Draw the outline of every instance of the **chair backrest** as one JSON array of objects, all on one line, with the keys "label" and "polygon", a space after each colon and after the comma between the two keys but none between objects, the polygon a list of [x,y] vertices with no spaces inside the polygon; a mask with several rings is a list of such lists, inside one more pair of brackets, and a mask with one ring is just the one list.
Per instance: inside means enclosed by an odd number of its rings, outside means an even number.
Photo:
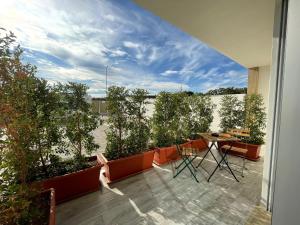
[{"label": "chair backrest", "polygon": [[249,128],[245,128],[243,129],[229,129],[227,133],[232,134],[230,135],[245,137],[250,137],[250,130]]},{"label": "chair backrest", "polygon": [[195,149],[194,149],[190,147],[184,147],[180,145],[176,145],[176,147],[178,155],[182,157],[183,156],[192,155],[190,154],[195,154]]}]

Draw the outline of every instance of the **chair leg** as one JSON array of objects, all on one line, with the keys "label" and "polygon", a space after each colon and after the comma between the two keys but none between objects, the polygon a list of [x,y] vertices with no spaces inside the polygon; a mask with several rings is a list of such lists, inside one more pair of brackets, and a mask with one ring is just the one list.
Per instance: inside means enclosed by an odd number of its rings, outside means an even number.
[{"label": "chair leg", "polygon": [[243,178],[244,176],[244,172],[246,160],[244,156],[243,158],[243,162],[242,169],[242,174],[241,172]]}]

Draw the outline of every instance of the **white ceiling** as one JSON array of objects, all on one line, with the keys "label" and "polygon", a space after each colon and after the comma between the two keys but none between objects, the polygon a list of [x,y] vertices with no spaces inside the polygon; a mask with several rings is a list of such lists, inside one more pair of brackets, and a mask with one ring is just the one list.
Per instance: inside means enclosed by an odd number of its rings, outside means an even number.
[{"label": "white ceiling", "polygon": [[271,52],[274,14],[275,0],[135,0],[136,3],[141,6],[173,24],[182,30],[188,33],[244,66],[248,68],[265,65],[269,65],[271,61]]}]

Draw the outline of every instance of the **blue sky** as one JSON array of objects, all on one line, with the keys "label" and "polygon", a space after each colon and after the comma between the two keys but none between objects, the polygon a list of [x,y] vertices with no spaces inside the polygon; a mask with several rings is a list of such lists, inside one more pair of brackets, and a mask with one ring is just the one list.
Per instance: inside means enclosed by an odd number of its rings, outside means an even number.
[{"label": "blue sky", "polygon": [[12,31],[16,34],[21,45],[25,49],[24,60],[38,66],[38,76],[45,78],[51,83],[73,81],[87,84],[90,88],[89,93],[93,96],[103,96],[105,92],[105,67],[108,66],[108,84],[125,86],[129,88],[135,88],[139,87],[147,89],[154,94],[163,90],[169,91],[188,90],[199,92],[205,92],[211,89],[222,87],[247,87],[247,70],[243,67],[208,46],[165,21],[138,6],[131,1],[94,0],[11,0],[1,2],[0,15],[0,26]]}]

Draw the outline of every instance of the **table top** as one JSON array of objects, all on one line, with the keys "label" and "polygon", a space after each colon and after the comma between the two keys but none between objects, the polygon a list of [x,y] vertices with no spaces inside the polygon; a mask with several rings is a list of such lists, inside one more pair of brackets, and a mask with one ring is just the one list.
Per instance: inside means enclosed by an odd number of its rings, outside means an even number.
[{"label": "table top", "polygon": [[211,142],[217,142],[232,141],[239,141],[239,139],[238,138],[233,136],[229,137],[221,136],[217,137],[210,135],[213,133],[199,133],[200,136],[207,140]]}]

